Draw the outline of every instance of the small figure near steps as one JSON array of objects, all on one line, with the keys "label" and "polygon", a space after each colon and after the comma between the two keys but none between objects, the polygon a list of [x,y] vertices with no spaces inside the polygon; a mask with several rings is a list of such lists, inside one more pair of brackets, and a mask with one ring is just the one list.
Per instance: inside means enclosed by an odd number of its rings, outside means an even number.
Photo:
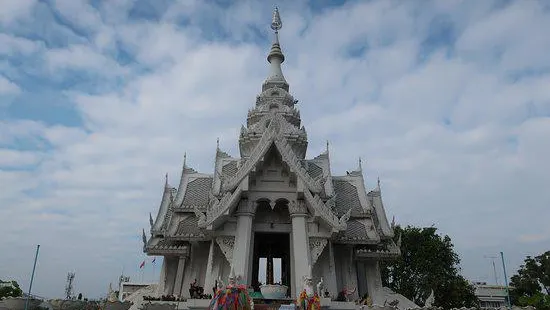
[{"label": "small figure near steps", "polygon": [[[311,274],[311,266],[309,269],[309,274],[303,277],[303,289],[297,301],[297,306],[302,310],[321,310],[320,302],[320,298],[317,292],[315,292],[313,285],[313,280]],[[322,286],[322,280],[318,285],[318,291],[320,288],[320,283]]]}]

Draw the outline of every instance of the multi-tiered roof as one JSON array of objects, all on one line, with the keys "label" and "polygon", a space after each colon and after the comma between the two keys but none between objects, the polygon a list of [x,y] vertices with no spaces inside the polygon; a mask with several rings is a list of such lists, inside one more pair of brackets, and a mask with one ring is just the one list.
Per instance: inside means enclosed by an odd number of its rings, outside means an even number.
[{"label": "multi-tiered roof", "polygon": [[200,173],[189,167],[185,159],[178,188],[172,187],[166,182],[158,213],[154,221],[151,216],[151,237],[148,241],[144,233],[144,251],[152,255],[187,254],[189,241],[204,241],[212,239],[211,233],[232,216],[237,204],[248,189],[250,176],[256,174],[256,169],[269,151],[275,149],[290,171],[291,181],[295,183],[298,192],[305,201],[310,215],[329,229],[333,242],[360,245],[355,250],[357,256],[374,257],[396,256],[400,253],[397,245],[392,241],[393,231],[386,216],[381,196],[380,183],[372,190],[367,192],[360,161],[358,168],[341,176],[332,176],[328,143],[326,151],[312,159],[305,159],[308,143],[306,130],[301,124],[300,113],[296,107],[297,100],[289,93],[289,86],[280,68],[285,58],[279,42],[278,34],[281,24],[277,9],[274,14],[272,27],[275,31],[275,38],[267,59],[270,64],[270,73],[262,86],[262,91],[256,98],[255,107],[248,112],[246,126],[242,126],[239,138],[240,158],[230,156],[217,147],[214,174]]}]

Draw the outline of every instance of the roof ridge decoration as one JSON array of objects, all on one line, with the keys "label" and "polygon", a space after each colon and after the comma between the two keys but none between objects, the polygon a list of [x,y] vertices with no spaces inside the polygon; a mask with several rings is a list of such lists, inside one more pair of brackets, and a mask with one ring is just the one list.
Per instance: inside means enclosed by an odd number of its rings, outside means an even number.
[{"label": "roof ridge decoration", "polygon": [[228,180],[228,182],[224,184],[223,189],[224,191],[228,191],[233,189],[237,187],[239,183],[252,168],[268,149],[270,145],[269,144],[275,136],[274,122],[270,122],[269,126],[263,134],[261,138],[252,152],[251,156],[249,157],[237,172],[234,177]]},{"label": "roof ridge decoration", "polygon": [[215,220],[228,211],[240,198],[242,191],[240,188],[231,193],[232,192],[227,192],[219,199],[218,199],[212,195],[209,205],[205,214],[196,207],[194,211],[196,216],[199,218],[198,225],[201,228],[205,228],[213,224]]},{"label": "roof ridge decoration", "polygon": [[172,206],[174,199],[174,193],[176,189],[169,186],[168,182],[166,177],[165,184],[163,189],[163,193],[157,215],[154,222],[150,213],[150,222],[151,226],[150,231],[153,234],[163,233],[168,223],[169,219],[171,215]]},{"label": "roof ridge decoration", "polygon": [[377,187],[373,190],[367,193],[367,197],[369,197],[371,201],[373,212],[374,218],[377,228],[379,231],[381,236],[390,237],[394,237],[394,232],[388,221],[381,195],[380,181],[378,177],[377,183]]},{"label": "roof ridge decoration", "polygon": [[333,196],[328,199],[325,203],[326,206],[333,211],[334,211],[336,204],[336,199],[337,195],[336,192]]},{"label": "roof ridge decoration", "polygon": [[219,146],[219,142],[220,140],[221,139],[217,138],[216,143],[216,157],[226,158],[230,158],[231,156],[227,153],[221,150]]},{"label": "roof ridge decoration", "polygon": [[197,173],[197,171],[192,168],[187,166],[186,161],[186,151],[184,154],[184,159],[182,169],[182,178],[184,174],[190,174]]},{"label": "roof ridge decoration", "polygon": [[313,208],[315,212],[314,216],[318,216],[325,221],[328,225],[332,227],[334,232],[344,231],[347,227],[347,223],[351,215],[351,208],[340,218],[337,217],[330,208],[321,199],[318,194],[313,195],[307,190],[305,190],[304,193],[306,200]]},{"label": "roof ridge decoration", "polygon": [[142,229],[142,236],[143,248],[145,251],[147,244],[147,238],[145,233],[145,229]]},{"label": "roof ridge decoration", "polygon": [[200,227],[201,223],[206,223],[206,215],[202,212],[200,211],[198,207],[195,207],[193,210],[195,215],[198,219],[198,224]]},{"label": "roof ridge decoration", "polygon": [[285,138],[282,137],[275,140],[275,144],[278,148],[284,161],[294,170],[296,174],[300,176],[301,178],[311,190],[317,193],[321,192],[321,187],[320,180],[323,178],[318,178],[314,179],[309,175],[304,167],[300,165],[299,160],[296,156],[294,152],[288,144]]},{"label": "roof ridge decoration", "polygon": [[253,168],[257,164],[261,158],[268,150],[272,143],[274,143],[284,160],[296,174],[300,176],[310,189],[315,192],[321,192],[321,185],[319,181],[311,178],[305,169],[300,165],[299,160],[292,149],[288,144],[283,134],[283,128],[291,125],[279,114],[274,114],[271,119],[268,126],[249,157],[244,164],[239,169],[236,174],[223,185],[223,191],[230,191],[237,187],[242,180]]}]

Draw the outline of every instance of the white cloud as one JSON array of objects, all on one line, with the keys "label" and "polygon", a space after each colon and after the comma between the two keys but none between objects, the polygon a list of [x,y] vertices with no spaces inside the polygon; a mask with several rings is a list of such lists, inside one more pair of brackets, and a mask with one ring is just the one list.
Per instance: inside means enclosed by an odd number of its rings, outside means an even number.
[{"label": "white cloud", "polygon": [[9,80],[5,77],[1,75],[0,76],[0,95],[5,94],[15,94],[20,93],[20,89],[18,85]]},{"label": "white cloud", "polygon": [[4,149],[0,148],[0,167],[13,167],[31,165],[36,164],[40,158],[40,154],[35,152],[23,151],[17,151],[10,149]]},{"label": "white cloud", "polygon": [[2,8],[0,11],[0,24],[8,24],[12,23],[18,19],[28,17],[29,14],[35,2],[34,0],[3,0],[1,6],[2,4]]},{"label": "white cloud", "polygon": [[[301,115],[309,137],[309,157],[324,151],[326,139],[330,140],[333,174],[338,175],[356,167],[358,157],[363,157],[368,186],[374,186],[377,174],[381,176],[386,210],[403,224],[436,225],[443,233],[449,233],[468,262],[484,255],[479,247],[497,247],[512,241],[543,240],[545,232],[528,227],[545,227],[548,216],[550,153],[548,141],[550,106],[549,76],[543,73],[510,79],[509,72],[549,67],[550,61],[538,52],[550,49],[550,42],[536,33],[550,20],[531,3],[518,2],[493,13],[487,1],[423,6],[376,1],[354,3],[317,13],[293,1],[280,6],[284,24],[280,39],[287,58],[283,69],[294,96],[300,100]],[[216,137],[221,137],[221,146],[237,156],[237,132],[253,104],[268,70],[265,58],[269,45],[251,40],[255,27],[268,34],[271,7],[245,1],[226,10],[200,2],[178,2],[161,14],[160,21],[128,21],[132,1],[111,2],[97,10],[81,2],[59,1],[55,5],[60,14],[91,34],[89,41],[45,51],[24,40],[0,34],[0,41],[11,42],[8,49],[0,46],[0,53],[40,54],[47,62],[45,76],[60,80],[68,78],[59,72],[66,69],[111,78],[107,92],[86,93],[78,89],[59,90],[70,99],[84,126],[73,127],[26,120],[0,120],[1,162],[10,166],[39,164],[36,170],[0,171],[0,187],[0,225],[8,255],[0,257],[0,274],[12,276],[24,283],[32,248],[38,241],[44,246],[36,292],[48,295],[61,296],[65,272],[76,268],[80,290],[94,296],[102,295],[109,281],[115,281],[123,264],[132,276],[141,258],[139,232],[147,223],[148,212],[155,214],[162,191],[164,172],[169,172],[169,182],[176,186],[185,150],[189,166],[210,173],[212,169]],[[457,42],[419,57],[435,17],[450,19]],[[220,23],[230,29],[230,41],[215,40],[203,22],[205,13],[220,17]],[[117,64],[117,46],[123,46],[133,60],[127,65]],[[366,46],[364,55],[348,58],[347,49]],[[515,263],[529,250],[514,242]],[[477,276],[478,268],[468,264],[467,276]],[[173,23],[181,19],[188,19],[185,27]]]},{"label": "white cloud", "polygon": [[17,54],[15,53],[29,54],[36,51],[40,46],[39,44],[30,40],[18,37],[11,36],[4,33],[0,33],[0,53],[7,56]]}]

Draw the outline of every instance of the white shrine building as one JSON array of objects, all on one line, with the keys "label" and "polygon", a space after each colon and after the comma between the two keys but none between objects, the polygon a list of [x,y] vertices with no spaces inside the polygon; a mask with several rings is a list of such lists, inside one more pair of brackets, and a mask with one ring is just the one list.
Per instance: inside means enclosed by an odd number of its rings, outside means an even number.
[{"label": "white shrine building", "polygon": [[278,31],[281,27],[279,14],[276,9],[272,25],[276,35],[266,60],[270,63],[270,70],[253,107],[249,111],[239,136],[240,157],[232,157],[217,147],[214,173],[200,173],[191,168],[184,158],[180,182],[176,188],[166,183],[156,219],[150,218],[151,227],[149,239],[143,231],[144,251],[147,255],[164,257],[159,284],[159,294],[189,297],[189,285],[196,280],[207,294],[211,293],[216,279],[220,278],[226,281],[232,268],[241,279],[241,283],[253,286],[257,282],[261,267],[260,258],[267,258],[268,276],[273,281],[273,258],[280,258],[281,283],[290,287],[288,295],[295,298],[302,289],[302,278],[310,272],[315,284],[322,278],[326,288],[333,298],[343,290],[357,288],[350,299],[356,299],[367,294],[378,304],[384,303],[379,262],[400,255],[399,247],[392,240],[394,233],[385,213],[379,185],[371,190],[366,190],[361,166],[343,175],[332,175],[328,144],[326,151],[310,159],[306,159],[308,140],[296,103],[281,69],[285,58],[278,39]]}]

